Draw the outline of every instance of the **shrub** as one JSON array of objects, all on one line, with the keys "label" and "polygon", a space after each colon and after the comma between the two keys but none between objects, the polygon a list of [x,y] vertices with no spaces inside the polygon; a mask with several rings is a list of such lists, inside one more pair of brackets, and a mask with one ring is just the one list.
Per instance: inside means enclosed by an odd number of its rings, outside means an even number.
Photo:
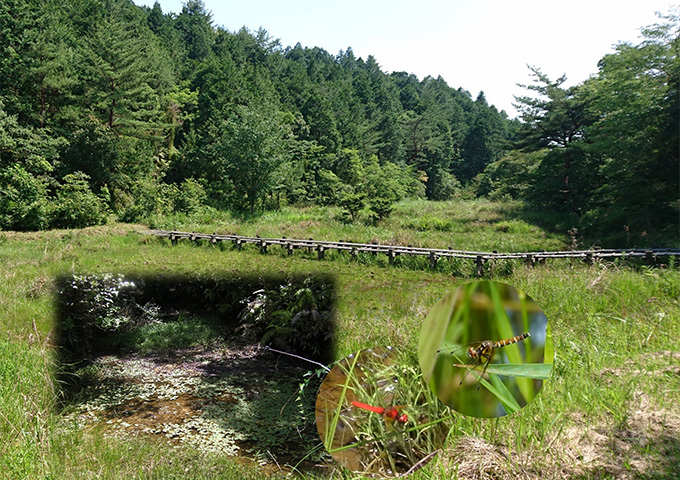
[{"label": "shrub", "polygon": [[477,196],[487,196],[492,199],[499,200],[505,198],[519,199],[526,198],[533,182],[535,172],[547,152],[541,151],[527,153],[516,150],[510,152],[500,159],[486,166],[485,170],[475,178],[474,184]]},{"label": "shrub", "polygon": [[174,203],[174,211],[181,213],[185,213],[189,215],[199,212],[204,206],[207,199],[207,195],[205,189],[201,183],[193,178],[189,178],[184,181],[178,189]]},{"label": "shrub", "polygon": [[320,205],[333,205],[337,204],[341,195],[341,191],[343,187],[343,183],[332,171],[324,169],[319,169],[316,183],[318,194],[318,198],[317,200]]},{"label": "shrub", "polygon": [[105,332],[109,333],[126,329],[133,323],[136,287],[134,283],[119,276],[106,275],[74,276],[70,278],[64,278],[58,281],[60,322],[58,331],[60,347],[63,347],[62,354],[82,358],[90,356]]},{"label": "shrub", "polygon": [[65,175],[62,185],[57,188],[56,197],[53,209],[51,225],[57,228],[80,228],[103,223],[106,218],[107,210],[103,201],[91,191],[88,181],[89,176],[81,172]]},{"label": "shrub", "polygon": [[178,195],[178,188],[173,185],[163,184],[152,178],[142,178],[135,183],[132,187],[130,203],[126,206],[121,215],[120,219],[125,222],[134,222],[143,221],[155,215],[167,215],[173,212],[174,206],[174,200]]},{"label": "shrub", "polygon": [[47,183],[42,176],[33,176],[21,166],[11,165],[0,173],[0,228],[7,230],[38,230],[48,228],[51,210],[47,195]]},{"label": "shrub", "polygon": [[394,209],[393,203],[389,200],[383,197],[379,197],[369,200],[370,216],[374,218],[375,221],[378,221],[388,217]]},{"label": "shrub", "polygon": [[283,283],[264,289],[259,289],[241,302],[245,306],[238,316],[241,323],[240,330],[257,338],[262,345],[270,345],[278,349],[326,360],[333,358],[332,346],[335,330],[333,320],[333,285],[326,281],[307,277],[302,282],[289,280]]},{"label": "shrub", "polygon": [[353,188],[347,187],[342,196],[340,200],[340,205],[351,217],[352,221],[356,220],[357,214],[364,208],[366,195],[362,192],[358,193],[354,192]]},{"label": "shrub", "polygon": [[452,199],[461,186],[461,185],[457,178],[452,174],[443,169],[440,168],[431,173],[427,184],[428,196],[431,200],[447,200]]}]

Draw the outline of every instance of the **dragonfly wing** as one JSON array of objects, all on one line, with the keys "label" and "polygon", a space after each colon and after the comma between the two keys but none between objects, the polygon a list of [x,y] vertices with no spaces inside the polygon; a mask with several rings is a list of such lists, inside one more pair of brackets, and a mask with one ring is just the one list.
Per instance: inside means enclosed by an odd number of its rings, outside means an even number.
[{"label": "dragonfly wing", "polygon": [[442,355],[448,357],[453,357],[456,361],[456,363],[463,364],[469,364],[475,361],[473,356],[471,358],[468,354],[471,348],[476,350],[481,344],[481,342],[474,342],[467,344],[454,344],[441,349],[437,351],[437,355]]}]

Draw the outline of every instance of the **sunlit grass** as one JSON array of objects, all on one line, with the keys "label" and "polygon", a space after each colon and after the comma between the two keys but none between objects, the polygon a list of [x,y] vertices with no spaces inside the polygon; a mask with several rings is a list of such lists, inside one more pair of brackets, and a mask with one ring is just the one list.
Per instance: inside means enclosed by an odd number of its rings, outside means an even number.
[{"label": "sunlit grass", "polygon": [[388,218],[376,224],[372,224],[359,220],[354,223],[348,223],[341,220],[341,209],[337,207],[312,206],[301,208],[285,207],[279,210],[243,219],[224,213],[217,213],[213,216],[199,216],[191,218],[184,216],[168,217],[152,221],[150,226],[158,229],[224,233],[275,238],[282,237],[331,241],[341,240],[362,243],[378,242],[384,244],[408,245],[436,248],[451,248],[459,250],[515,252],[519,251],[558,250],[567,248],[567,233],[551,234],[523,220],[513,218],[513,212],[522,206],[517,202],[493,202],[483,199],[471,201],[456,200],[441,202],[432,202],[411,199],[397,203],[393,212]]}]

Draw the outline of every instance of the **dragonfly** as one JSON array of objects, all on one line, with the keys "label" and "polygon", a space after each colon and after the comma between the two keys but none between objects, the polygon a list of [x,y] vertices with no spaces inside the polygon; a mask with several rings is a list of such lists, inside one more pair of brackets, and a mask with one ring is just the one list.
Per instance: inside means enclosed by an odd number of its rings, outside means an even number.
[{"label": "dragonfly", "polygon": [[[487,368],[494,356],[497,349],[503,347],[517,343],[531,336],[529,332],[510,338],[497,341],[486,340],[471,343],[466,345],[467,349],[467,360],[464,366],[471,366],[470,369],[477,368],[483,364],[483,369],[478,381],[479,382],[486,372]],[[457,349],[441,349],[437,351],[438,354],[447,350],[451,353]],[[460,385],[464,384],[462,379]],[[479,383],[476,388],[479,389]]]},{"label": "dragonfly", "polygon": [[400,407],[379,407],[356,401],[353,401],[352,404],[355,407],[366,410],[383,415],[384,415],[386,419],[396,420],[398,422],[405,425],[408,421],[408,417],[406,413],[400,413]]}]

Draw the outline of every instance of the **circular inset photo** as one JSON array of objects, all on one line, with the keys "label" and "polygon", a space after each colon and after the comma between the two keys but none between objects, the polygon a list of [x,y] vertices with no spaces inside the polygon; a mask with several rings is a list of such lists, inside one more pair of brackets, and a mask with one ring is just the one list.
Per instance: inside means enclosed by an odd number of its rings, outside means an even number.
[{"label": "circular inset photo", "polygon": [[447,294],[432,308],[426,318],[421,331],[418,353],[423,376],[429,387],[444,404],[461,413],[469,416],[491,418],[513,413],[529,403],[536,395],[550,376],[554,355],[552,336],[544,312],[529,296],[509,285],[493,281],[479,281],[466,284]]},{"label": "circular inset photo", "polygon": [[388,478],[408,474],[418,469],[429,461],[442,446],[451,425],[451,415],[428,388],[412,354],[411,366],[399,360],[402,356],[392,347],[375,347],[352,354],[335,364],[322,383],[317,397],[315,410],[317,430],[326,449],[338,463],[359,475],[381,478]]}]

